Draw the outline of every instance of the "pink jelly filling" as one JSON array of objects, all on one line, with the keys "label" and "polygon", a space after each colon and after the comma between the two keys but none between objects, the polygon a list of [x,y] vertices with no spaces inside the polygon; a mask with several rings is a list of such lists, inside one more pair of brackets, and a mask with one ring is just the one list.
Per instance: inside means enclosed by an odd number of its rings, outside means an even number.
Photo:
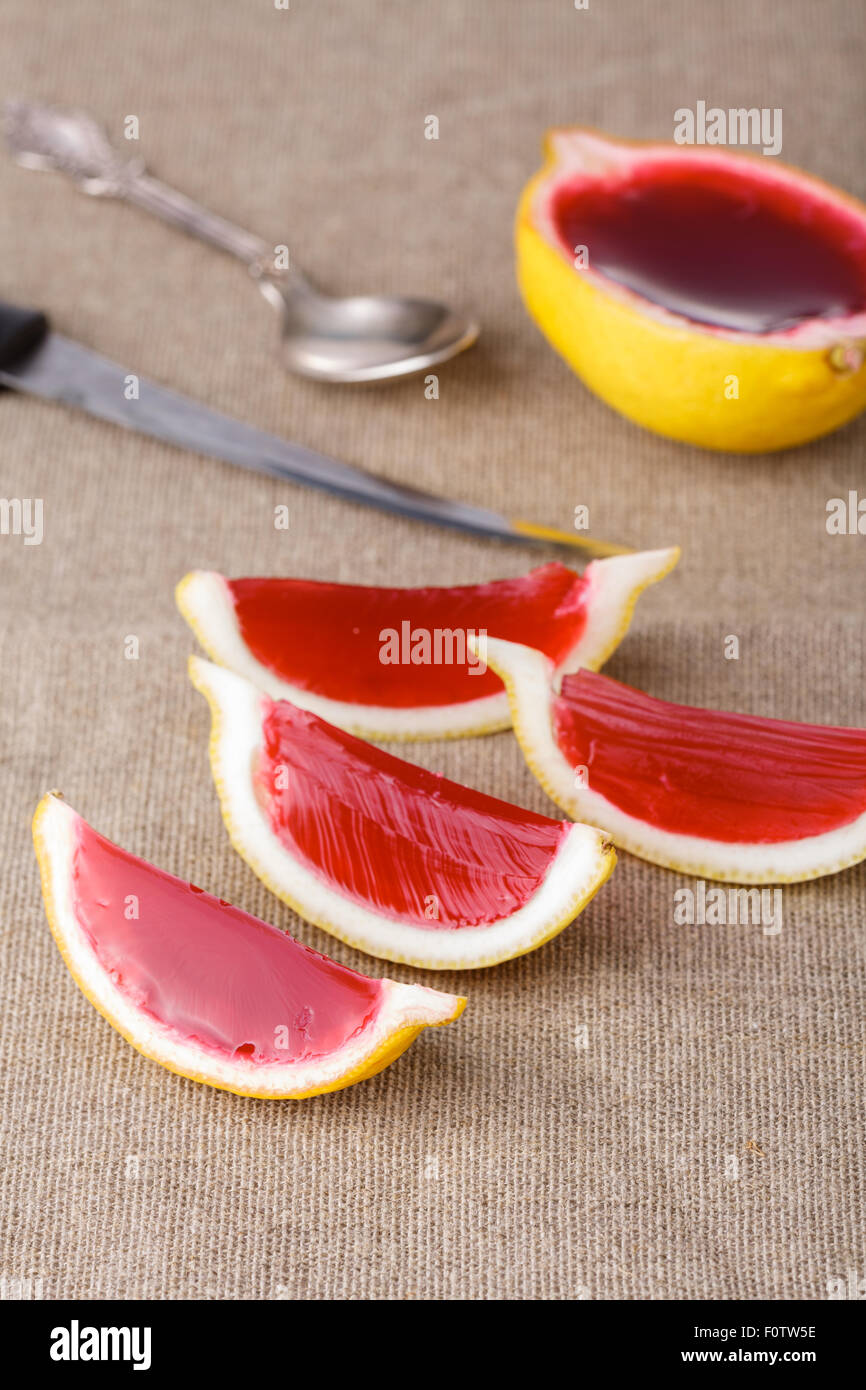
[{"label": "pink jelly filling", "polygon": [[73,891],[77,918],[102,966],[129,999],[179,1036],[221,1053],[267,1063],[301,1062],[330,1054],[357,1035],[374,1016],[381,1000],[382,984],[339,965],[273,927],[118,848],[79,819],[73,863]]},{"label": "pink jelly filling", "polygon": [[482,925],[517,911],[537,889],[566,833],[563,824],[510,805],[397,758],[285,702],[264,700],[263,745],[259,769],[259,790],[275,834],[296,857],[343,894],[391,918],[433,929]]},{"label": "pink jelly filling", "polygon": [[851,822],[866,811],[866,730],[817,726],[681,706],[658,700],[608,677],[584,671],[563,678],[561,696],[553,703],[556,741],[570,765],[587,767],[589,788],[630,815],[671,832],[734,843],[775,843],[817,835]]},{"label": "pink jelly filling", "polygon": [[[477,699],[502,691],[502,684],[491,670],[473,670],[464,653],[466,630],[532,645],[558,661],[576,644],[585,626],[589,581],[558,563],[550,563],[520,578],[455,588],[384,589],[289,579],[250,578],[227,581],[243,640],[261,664],[298,688],[350,703],[396,707],[440,706]],[[399,659],[383,661],[384,632],[397,635],[389,648]]]},{"label": "pink jelly filling", "polygon": [[866,309],[866,219],[839,202],[820,198],[803,185],[775,180],[750,169],[734,170],[729,163],[682,158],[666,162],[649,160],[598,181],[576,180],[557,189],[552,200],[553,225],[570,257],[578,247],[587,247],[589,266],[656,303],[693,320],[757,334],[785,330],[811,318],[836,319]]}]

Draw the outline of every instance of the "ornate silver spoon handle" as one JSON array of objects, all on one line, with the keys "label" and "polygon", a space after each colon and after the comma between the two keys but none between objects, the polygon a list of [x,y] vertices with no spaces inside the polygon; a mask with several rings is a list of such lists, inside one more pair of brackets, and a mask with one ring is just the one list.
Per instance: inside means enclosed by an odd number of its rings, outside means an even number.
[{"label": "ornate silver spoon handle", "polygon": [[15,101],[6,104],[4,122],[6,142],[17,163],[29,169],[60,171],[70,177],[81,190],[91,195],[124,199],[156,215],[163,220],[243,260],[254,274],[261,275],[272,255],[265,241],[239,228],[149,175],[140,157],[124,158],[111,145],[102,127],[85,112]]}]

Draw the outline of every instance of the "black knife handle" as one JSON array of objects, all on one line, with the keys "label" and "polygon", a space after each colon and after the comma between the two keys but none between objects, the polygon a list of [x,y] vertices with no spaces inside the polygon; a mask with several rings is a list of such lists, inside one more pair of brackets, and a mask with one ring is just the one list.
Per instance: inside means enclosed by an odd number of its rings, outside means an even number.
[{"label": "black knife handle", "polygon": [[12,367],[42,342],[48,331],[49,325],[46,316],[41,312],[21,308],[0,300],[0,370]]}]

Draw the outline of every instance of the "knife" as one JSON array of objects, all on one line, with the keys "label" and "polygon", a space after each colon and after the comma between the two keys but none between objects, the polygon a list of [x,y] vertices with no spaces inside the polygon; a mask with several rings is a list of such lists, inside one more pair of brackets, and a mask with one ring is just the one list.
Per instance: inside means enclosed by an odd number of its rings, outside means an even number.
[{"label": "knife", "polygon": [[505,540],[564,545],[597,557],[627,553],[631,548],[598,541],[582,533],[562,531],[507,517],[487,508],[452,500],[389,481],[331,457],[254,428],[137,375],[137,398],[129,400],[129,370],[52,331],[45,314],[0,302],[0,386],[83,409],[89,414],[182,448],[279,478],[306,484],[352,500],[418,520],[426,520],[463,531]]}]

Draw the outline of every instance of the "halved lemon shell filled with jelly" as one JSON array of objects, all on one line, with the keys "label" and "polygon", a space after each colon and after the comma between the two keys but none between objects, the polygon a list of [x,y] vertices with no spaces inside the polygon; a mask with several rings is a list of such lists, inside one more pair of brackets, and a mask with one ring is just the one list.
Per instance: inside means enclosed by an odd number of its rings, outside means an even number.
[{"label": "halved lemon shell filled with jelly", "polygon": [[570,815],[604,827],[618,846],[654,863],[708,878],[754,884],[796,882],[833,873],[866,858],[866,730],[807,724],[667,703],[598,673],[582,671],[564,676],[557,687],[550,661],[542,654],[520,645],[490,640],[489,658],[506,682],[516,734],[529,767],[554,801]]},{"label": "halved lemon shell filled with jelly", "polygon": [[511,720],[502,683],[469,649],[469,637],[489,632],[533,645],[547,653],[560,670],[601,666],[625,635],[639,594],[675,566],[680,551],[671,548],[594,560],[582,575],[553,562],[518,578],[457,587],[387,588],[272,577],[229,579],[215,572],[193,571],[177,585],[177,604],[210,658],[252,681],[273,698],[283,698],[363,737],[385,739],[452,737],[507,728]]},{"label": "halved lemon shell filled with jelly", "polygon": [[209,757],[225,823],[235,847],[269,889],[309,920],[348,943],[375,956],[434,969],[484,967],[529,952],[557,934],[580,913],[610,875],[616,859],[609,837],[596,828],[551,819],[466,787],[396,757],[283,700],[275,701],[238,675],[195,657],[190,660],[192,682],[207,698],[213,715]]},{"label": "halved lemon shell filled with jelly", "polygon": [[624,141],[583,128],[553,130],[547,135],[545,167],[526,185],[516,217],[517,278],[528,310],[550,342],[594,392],[625,416],[658,433],[714,449],[753,452],[792,446],[828,432],[850,420],[866,406],[866,207],[856,199],[776,159],[704,146]]},{"label": "halved lemon shell filled with jelly", "polygon": [[65,962],[85,995],[122,1036],[146,1056],[187,1078],[243,1095],[267,1098],[302,1098],[338,1090],[377,1074],[397,1058],[425,1027],[449,1023],[461,1014],[466,999],[424,987],[370,978],[327,958],[272,926],[121,849],[99,834],[54,793],[40,801],[32,826],[48,920]]}]

